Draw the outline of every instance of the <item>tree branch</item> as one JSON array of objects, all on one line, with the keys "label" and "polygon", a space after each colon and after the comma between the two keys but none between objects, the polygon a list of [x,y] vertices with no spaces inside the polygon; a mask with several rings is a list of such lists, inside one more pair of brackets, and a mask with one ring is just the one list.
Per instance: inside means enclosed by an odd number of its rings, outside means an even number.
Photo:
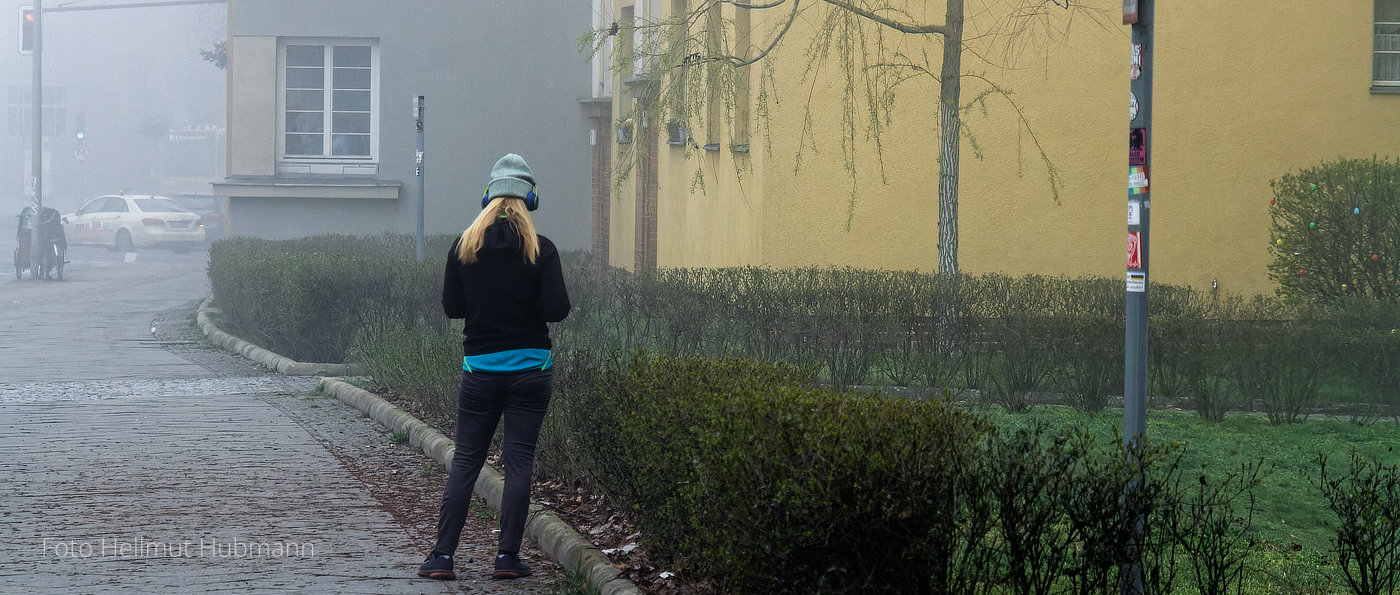
[{"label": "tree branch", "polygon": [[738,8],[756,10],[760,10],[774,8],[786,3],[787,0],[781,0],[768,4],[755,4],[730,0],[720,0],[720,2],[732,5]]},{"label": "tree branch", "polygon": [[[1040,159],[1047,167],[1052,197],[1055,203],[1059,204],[1060,172],[1054,165],[1049,156],[1031,125],[1022,108],[1011,96],[1011,91],[1002,88],[994,82],[979,74],[965,73],[961,77],[979,80],[991,87],[989,93],[1001,95],[1016,112],[1021,126],[1025,128],[1039,154]],[[979,98],[987,96],[985,92]],[[971,107],[971,102],[964,109]]]},{"label": "tree branch", "polygon": [[822,0],[826,3],[890,28],[904,33],[915,34],[927,34],[950,35],[951,31],[946,25],[924,25],[901,22],[879,15],[872,11],[854,4],[846,0]]},{"label": "tree branch", "polygon": [[[750,59],[746,59],[735,56],[726,56],[720,59],[727,61],[736,68],[745,66],[755,63],[770,53],[784,37],[795,21],[801,0],[793,0],[792,9],[785,24],[773,37],[769,45],[761,50],[757,55]],[[732,3],[738,6],[746,8],[771,8],[783,4],[786,0],[768,5],[746,5],[738,3]]]}]

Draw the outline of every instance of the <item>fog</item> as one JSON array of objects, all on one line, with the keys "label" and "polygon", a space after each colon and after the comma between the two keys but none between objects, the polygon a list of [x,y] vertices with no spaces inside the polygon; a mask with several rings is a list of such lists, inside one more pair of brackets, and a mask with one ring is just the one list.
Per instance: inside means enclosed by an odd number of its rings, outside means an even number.
[{"label": "fog", "polygon": [[[490,5],[478,8],[447,6],[388,19],[320,19],[319,5],[253,2],[131,8],[131,0],[74,0],[47,5],[43,17],[44,155],[43,204],[68,214],[101,194],[218,194],[210,184],[228,177],[228,73],[200,55],[234,35],[259,37],[338,36],[378,40],[394,62],[384,64],[377,115],[379,180],[398,185],[397,199],[351,200],[314,196],[288,201],[240,199],[230,205],[232,234],[276,238],[333,233],[364,235],[414,232],[418,186],[413,167],[414,143],[407,93],[429,95],[426,168],[426,233],[460,232],[476,214],[471,204],[495,159],[508,151],[525,155],[539,178],[547,205],[534,215],[539,229],[564,250],[586,248],[589,235],[589,141],[587,121],[576,100],[588,95],[588,67],[575,42],[588,26],[586,5],[539,16],[539,38],[461,38],[460,24],[480,17],[511,21],[540,8],[529,3]],[[29,199],[32,59],[18,52],[19,8],[30,0],[8,0],[0,66],[7,93],[7,121],[0,147],[0,211],[14,216]],[[495,66],[506,59],[528,65],[548,64],[549,76],[518,77]],[[390,10],[376,3],[344,3],[346,14],[374,15]],[[477,93],[488,77],[490,87],[506,90],[497,98]],[[440,65],[417,61],[426,56],[441,56]],[[260,106],[243,113],[265,118]],[[239,24],[230,31],[230,14]]]},{"label": "fog", "polygon": [[[137,193],[209,192],[208,182],[224,175],[225,72],[201,58],[200,50],[210,50],[226,36],[226,7],[220,4],[183,6],[47,12],[43,15],[43,85],[45,89],[45,174],[42,188],[44,205],[68,212],[97,195],[125,191]],[[26,109],[31,97],[31,56],[20,55],[12,42],[0,50],[0,72],[7,88],[7,129],[0,155],[0,200],[7,212],[17,212],[25,195],[24,175],[30,170],[31,121]],[[47,8],[96,8],[112,1],[80,1],[55,4]],[[3,14],[16,16],[20,3],[13,2]],[[13,18],[6,32],[16,31]]]}]

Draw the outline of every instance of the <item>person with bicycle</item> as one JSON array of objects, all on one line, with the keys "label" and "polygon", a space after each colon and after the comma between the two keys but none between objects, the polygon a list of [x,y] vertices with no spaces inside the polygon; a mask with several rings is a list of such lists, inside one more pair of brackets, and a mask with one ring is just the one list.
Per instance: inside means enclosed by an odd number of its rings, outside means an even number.
[{"label": "person with bicycle", "polygon": [[66,263],[66,235],[61,220],[61,215],[55,208],[43,207],[40,212],[35,229],[39,236],[41,254],[40,277],[49,278],[50,274],[56,271],[60,280],[62,280],[62,265]]},{"label": "person with bicycle", "polygon": [[60,253],[66,254],[67,243],[65,231],[61,221],[61,214],[55,208],[44,207],[40,215],[38,225],[40,236],[41,246],[52,240],[59,246]]}]

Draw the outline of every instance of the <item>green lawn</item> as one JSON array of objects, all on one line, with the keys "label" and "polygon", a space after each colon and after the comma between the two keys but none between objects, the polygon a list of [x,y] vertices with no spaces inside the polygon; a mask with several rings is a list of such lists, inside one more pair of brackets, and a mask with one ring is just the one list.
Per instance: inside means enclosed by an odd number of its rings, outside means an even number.
[{"label": "green lawn", "polygon": [[[1255,491],[1257,504],[1253,522],[1262,541],[1251,555],[1250,592],[1345,592],[1331,553],[1331,539],[1336,520],[1319,491],[1309,482],[1318,479],[1317,454],[1328,455],[1333,472],[1344,469],[1351,450],[1387,465],[1400,463],[1400,425],[1390,421],[1361,426],[1344,419],[1313,418],[1298,424],[1271,427],[1262,415],[1234,414],[1219,424],[1203,421],[1192,413],[1179,411],[1150,411],[1148,419],[1148,440],[1180,443],[1184,474],[1200,470],[1213,477],[1239,469],[1242,463],[1260,460],[1273,467]],[[992,407],[987,413],[1002,427],[1016,427],[1036,418],[1055,427],[1086,427],[1103,439],[1113,439],[1122,426],[1122,411],[1111,409],[1094,415],[1059,406],[1037,406],[1027,414],[1013,415]]]},{"label": "green lawn", "polygon": [[[1317,454],[1326,454],[1336,466],[1345,465],[1345,457],[1353,450],[1385,464],[1400,464],[1400,453],[1393,449],[1400,441],[1400,426],[1390,421],[1361,426],[1345,420],[1314,418],[1299,424],[1271,426],[1262,415],[1232,414],[1219,424],[1204,422],[1192,413],[1177,411],[1149,411],[1148,440],[1180,443],[1184,469],[1204,469],[1210,476],[1236,470],[1243,463],[1261,459],[1274,466],[1256,493],[1259,505],[1254,519],[1263,537],[1272,543],[1297,543],[1312,550],[1328,548],[1332,517],[1321,495],[1308,479],[1318,477]],[[1098,414],[1088,414],[1061,406],[1037,406],[1027,414],[1011,415],[994,408],[989,413],[1001,426],[1014,427],[1036,418],[1057,427],[1087,427],[1106,440],[1122,429],[1122,410],[1106,410]]]}]

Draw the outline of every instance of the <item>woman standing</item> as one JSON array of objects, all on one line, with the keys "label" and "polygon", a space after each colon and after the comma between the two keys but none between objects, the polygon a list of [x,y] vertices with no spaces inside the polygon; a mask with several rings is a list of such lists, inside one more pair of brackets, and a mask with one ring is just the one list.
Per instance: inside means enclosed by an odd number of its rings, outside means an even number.
[{"label": "woman standing", "polygon": [[459,388],[454,457],[446,484],[435,546],[418,571],[418,575],[438,579],[454,579],[453,560],[474,488],[498,422],[504,417],[503,457],[505,481],[500,514],[500,533],[493,574],[494,579],[511,579],[531,575],[531,568],[518,558],[530,497],[536,441],[551,397],[553,382],[550,338],[546,323],[564,320],[571,308],[556,247],[545,237],[536,233],[528,212],[538,208],[539,198],[532,173],[520,155],[507,154],[494,164],[482,203],[483,210],[452,246],[445,268],[442,304],[447,317],[465,319],[463,371]]}]

